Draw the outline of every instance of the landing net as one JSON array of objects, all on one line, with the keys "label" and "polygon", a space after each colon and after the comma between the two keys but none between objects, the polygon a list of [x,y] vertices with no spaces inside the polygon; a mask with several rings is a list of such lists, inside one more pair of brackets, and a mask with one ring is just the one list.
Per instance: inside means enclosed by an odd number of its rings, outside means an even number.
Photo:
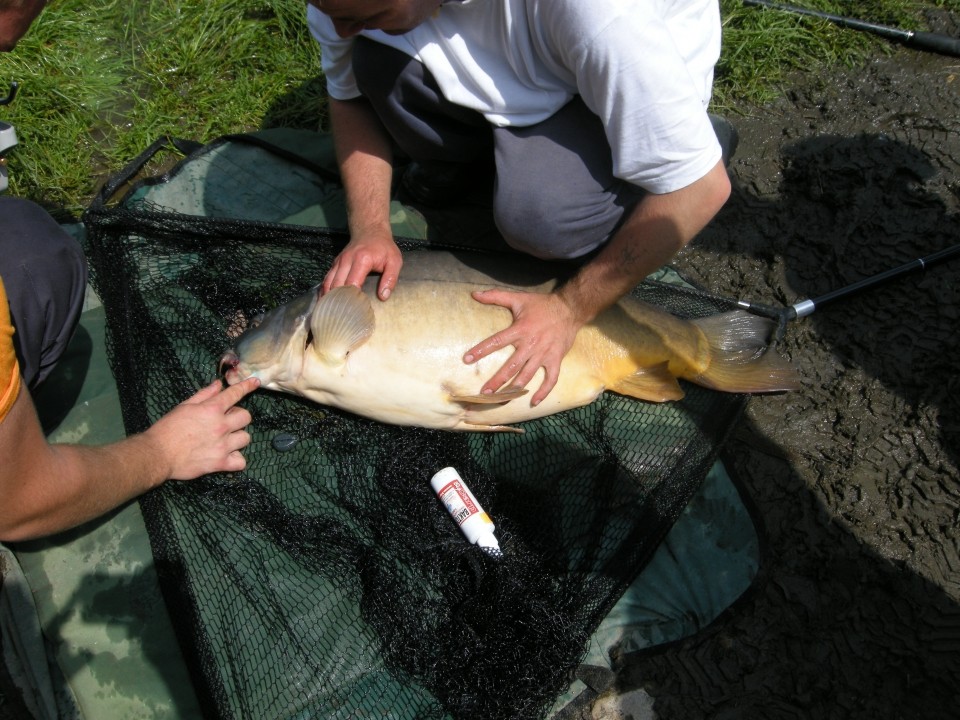
[{"label": "landing net", "polygon": [[[382,718],[531,719],[545,716],[555,699],[565,690],[595,628],[647,561],[703,479],[745,400],[686,384],[684,401],[657,405],[607,393],[592,405],[524,424],[525,434],[466,434],[388,426],[290,396],[260,390],[243,402],[254,416],[246,471],[212,476],[190,483],[169,482],[141,500],[160,581],[206,716],[224,718]],[[127,431],[138,432],[211,380],[237,321],[292,299],[320,280],[346,239],[342,232],[300,225],[176,212],[151,201],[151,188],[171,182],[211,149],[205,147],[168,175],[139,186],[116,206],[98,200],[85,215],[93,285],[107,309],[109,354],[119,389]],[[495,521],[503,556],[495,559],[466,542],[429,487],[431,474],[450,464],[457,469]],[[635,295],[686,317],[730,309],[730,303],[674,284],[643,283]],[[409,252],[432,252],[416,238],[404,244]],[[274,440],[283,433],[296,438],[291,450]],[[317,186],[335,182],[315,168]],[[290,159],[275,159],[282,171]]]}]

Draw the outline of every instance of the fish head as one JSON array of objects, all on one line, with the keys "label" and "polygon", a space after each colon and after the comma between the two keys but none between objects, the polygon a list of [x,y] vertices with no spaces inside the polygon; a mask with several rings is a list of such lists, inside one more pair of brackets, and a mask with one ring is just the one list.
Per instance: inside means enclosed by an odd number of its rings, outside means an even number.
[{"label": "fish head", "polygon": [[254,376],[260,379],[261,387],[273,389],[285,389],[300,376],[305,349],[310,343],[310,318],[321,294],[318,286],[290,302],[269,311],[237,338],[234,347],[224,353],[219,362],[219,373],[230,386],[250,377]]}]

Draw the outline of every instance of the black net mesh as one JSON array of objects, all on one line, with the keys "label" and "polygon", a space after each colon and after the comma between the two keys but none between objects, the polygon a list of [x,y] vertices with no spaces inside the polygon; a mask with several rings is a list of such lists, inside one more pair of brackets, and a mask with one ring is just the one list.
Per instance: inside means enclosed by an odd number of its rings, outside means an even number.
[{"label": "black net mesh", "polygon": [[[140,500],[163,589],[207,716],[228,718],[543,718],[566,687],[595,627],[644,565],[698,487],[744,404],[744,399],[685,384],[685,400],[658,406],[607,393],[592,405],[524,424],[526,434],[467,434],[387,426],[286,395],[260,391],[243,402],[254,416],[247,471],[164,485]],[[107,310],[109,352],[129,433],[142,430],[211,379],[239,313],[247,317],[293,298],[318,281],[345,240],[339,233],[305,227],[179,215],[138,200],[109,207],[97,202],[85,216],[92,281]],[[456,467],[495,521],[503,555],[498,559],[467,543],[428,486],[431,475],[448,464]],[[731,303],[672,284],[643,283],[635,294],[685,317],[729,309]],[[297,439],[289,450],[273,441],[283,433]]]}]

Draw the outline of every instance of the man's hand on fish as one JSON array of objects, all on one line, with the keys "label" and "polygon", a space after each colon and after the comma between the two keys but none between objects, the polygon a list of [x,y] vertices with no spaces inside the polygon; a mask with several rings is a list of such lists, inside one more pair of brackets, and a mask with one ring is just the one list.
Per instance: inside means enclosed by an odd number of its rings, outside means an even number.
[{"label": "man's hand on fish", "polygon": [[464,356],[464,362],[471,364],[507,345],[514,346],[514,352],[503,366],[484,384],[481,394],[494,393],[509,383],[512,387],[523,388],[532,380],[539,369],[543,367],[545,374],[542,383],[530,400],[531,406],[537,406],[557,384],[563,359],[573,346],[581,323],[575,317],[569,305],[556,293],[536,293],[501,290],[487,290],[472,293],[472,297],[481,303],[505,307],[513,313],[513,323],[507,328],[486,339],[469,350]]},{"label": "man's hand on fish", "polygon": [[354,235],[349,243],[334,261],[322,284],[324,295],[333,288],[348,285],[361,287],[367,276],[372,272],[380,273],[377,294],[380,300],[387,300],[396,285],[403,262],[402,254],[390,234],[371,233],[363,235]]}]

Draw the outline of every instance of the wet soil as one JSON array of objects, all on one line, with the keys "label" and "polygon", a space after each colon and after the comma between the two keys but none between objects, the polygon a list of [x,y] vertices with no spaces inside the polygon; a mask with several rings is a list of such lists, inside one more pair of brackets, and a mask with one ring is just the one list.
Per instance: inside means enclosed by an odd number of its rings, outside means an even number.
[{"label": "wet soil", "polygon": [[[641,688],[652,697],[655,718],[688,720],[734,718],[960,718],[960,370],[960,259],[959,255],[876,287],[818,304],[811,316],[789,321],[776,350],[792,360],[803,381],[799,393],[752,398],[747,414],[725,451],[725,459],[755,509],[764,547],[761,571],[753,589],[710,628],[675,645],[617,659],[619,693]],[[960,243],[960,59],[897,48],[856,69],[792,77],[782,98],[764,107],[744,107],[733,117],[741,142],[729,169],[736,189],[718,218],[675,263],[686,276],[715,293],[779,307],[818,297]],[[938,16],[939,31],[960,37],[960,13]]]}]

